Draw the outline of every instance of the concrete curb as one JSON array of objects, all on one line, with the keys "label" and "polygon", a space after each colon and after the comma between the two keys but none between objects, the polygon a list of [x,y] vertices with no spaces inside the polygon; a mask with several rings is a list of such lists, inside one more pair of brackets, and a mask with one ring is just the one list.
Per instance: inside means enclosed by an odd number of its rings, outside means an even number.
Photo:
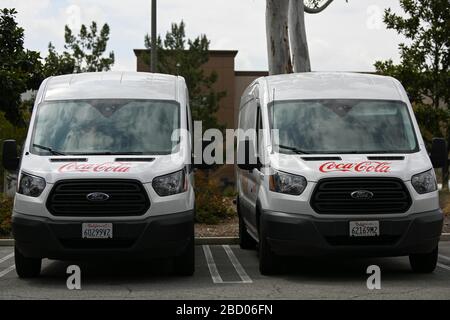
[{"label": "concrete curb", "polygon": [[442,241],[450,241],[450,233],[444,233],[443,235],[442,233],[441,240]]},{"label": "concrete curb", "polygon": [[235,237],[206,237],[202,238],[196,238],[195,241],[196,245],[234,245],[239,244],[239,238]]},{"label": "concrete curb", "polygon": [[[195,241],[196,245],[234,245],[239,243],[239,238],[231,237],[209,237],[205,238],[196,238]],[[0,239],[0,247],[13,246],[14,246],[14,240],[12,239]]]},{"label": "concrete curb", "polygon": [[[234,245],[239,244],[239,238],[235,237],[205,237],[203,238],[196,238],[195,240],[195,244],[198,245]],[[13,246],[14,246],[14,240],[12,239],[0,239],[0,247]],[[450,241],[450,233],[446,233],[441,235],[441,241]]]},{"label": "concrete curb", "polygon": [[0,247],[10,246],[14,246],[14,240],[12,239],[0,239]]}]

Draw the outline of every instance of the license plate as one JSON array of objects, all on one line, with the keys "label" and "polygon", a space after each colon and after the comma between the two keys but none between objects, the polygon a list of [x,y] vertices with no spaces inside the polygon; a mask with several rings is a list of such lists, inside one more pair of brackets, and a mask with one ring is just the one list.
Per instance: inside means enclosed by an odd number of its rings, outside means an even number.
[{"label": "license plate", "polygon": [[380,236],[380,228],[379,221],[353,221],[355,222],[350,222],[350,237],[375,237]]},{"label": "license plate", "polygon": [[85,239],[112,239],[113,237],[113,224],[111,223],[83,223],[82,226],[82,238]]}]

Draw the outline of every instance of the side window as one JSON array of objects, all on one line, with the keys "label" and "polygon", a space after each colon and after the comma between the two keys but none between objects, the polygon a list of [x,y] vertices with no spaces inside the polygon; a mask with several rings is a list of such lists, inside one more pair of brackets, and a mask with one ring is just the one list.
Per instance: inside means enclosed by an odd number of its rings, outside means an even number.
[{"label": "side window", "polygon": [[248,115],[247,119],[248,125],[247,129],[251,129],[256,130],[256,126],[257,108],[257,103],[255,99],[253,99],[249,102],[248,111]]},{"label": "side window", "polygon": [[192,157],[191,158],[191,163],[188,167],[188,171],[189,173],[193,172],[194,168],[194,152],[193,148],[194,144],[194,128],[193,121],[191,113],[190,104],[190,99],[188,90],[186,88],[186,127],[189,134],[190,134],[191,152]]},{"label": "side window", "polygon": [[241,142],[250,138],[251,138],[252,143],[256,150],[256,143],[254,135],[251,137],[247,134],[253,134],[256,129],[256,115],[257,111],[256,104],[256,100],[249,95],[244,98],[247,99],[242,102],[246,104],[244,104],[240,112],[239,128],[242,130],[238,139]]},{"label": "side window", "polygon": [[187,89],[186,91],[186,117],[187,123],[186,127],[190,134],[193,134],[193,123],[191,119],[190,104],[189,97],[189,93]]},{"label": "side window", "polygon": [[253,100],[249,100],[241,110],[240,119],[240,128],[246,131],[250,129],[255,129],[256,127],[256,114],[255,101]]},{"label": "side window", "polygon": [[191,135],[192,131],[191,133],[192,130],[190,121],[189,116],[189,104],[187,104],[186,107],[186,126],[187,130]]},{"label": "side window", "polygon": [[263,132],[263,126],[261,110],[259,103],[257,105],[257,110],[256,129],[257,139],[256,144],[257,152],[258,156],[262,156],[261,155]]}]

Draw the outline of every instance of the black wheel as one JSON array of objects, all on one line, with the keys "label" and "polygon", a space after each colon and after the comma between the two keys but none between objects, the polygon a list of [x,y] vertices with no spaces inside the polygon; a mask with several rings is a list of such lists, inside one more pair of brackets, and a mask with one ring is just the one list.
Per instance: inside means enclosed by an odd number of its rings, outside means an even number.
[{"label": "black wheel", "polygon": [[41,271],[41,265],[42,259],[36,258],[28,258],[21,254],[19,250],[18,250],[16,246],[14,251],[15,257],[15,263],[16,271],[17,275],[21,278],[34,278],[39,276]]},{"label": "black wheel", "polygon": [[184,253],[180,256],[175,258],[174,261],[174,266],[175,272],[177,275],[184,276],[191,276],[194,274],[195,270],[195,242],[194,237],[192,237]]},{"label": "black wheel", "polygon": [[436,249],[430,253],[426,254],[411,254],[409,257],[411,267],[414,272],[419,273],[432,273],[435,269],[437,264],[438,256],[438,247],[436,247]]},{"label": "black wheel", "polygon": [[259,253],[259,267],[261,275],[273,275],[279,273],[280,269],[279,260],[276,254],[271,251],[264,229],[261,223],[260,226]]},{"label": "black wheel", "polygon": [[248,232],[244,221],[242,217],[241,211],[239,205],[239,198],[237,201],[238,214],[239,218],[239,242],[241,249],[248,250],[255,249],[256,247],[256,242],[253,238]]}]

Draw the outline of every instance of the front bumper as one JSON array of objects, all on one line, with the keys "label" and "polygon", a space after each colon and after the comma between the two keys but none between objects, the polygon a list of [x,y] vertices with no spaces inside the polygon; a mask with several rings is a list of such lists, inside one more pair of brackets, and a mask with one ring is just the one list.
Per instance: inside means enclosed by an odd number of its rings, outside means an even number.
[{"label": "front bumper", "polygon": [[[443,214],[441,210],[435,210],[401,218],[365,219],[346,218],[342,219],[325,219],[295,214],[290,214],[268,211],[262,212],[262,222],[271,250],[280,255],[318,256],[327,255],[365,256],[370,257],[404,256],[409,254],[428,253],[434,250],[439,242],[443,224]],[[349,221],[365,221],[375,220],[380,221],[380,237],[372,238],[349,238]]]},{"label": "front bumper", "polygon": [[144,258],[166,258],[179,256],[184,253],[188,245],[194,236],[194,211],[186,212],[149,218],[142,221],[122,222],[104,221],[113,223],[113,233],[114,239],[106,240],[85,240],[81,239],[82,227],[82,222],[78,221],[68,222],[55,221],[51,219],[17,214],[13,214],[12,225],[13,233],[17,248],[24,256],[32,258],[46,258],[59,260],[117,258],[129,257]]}]

